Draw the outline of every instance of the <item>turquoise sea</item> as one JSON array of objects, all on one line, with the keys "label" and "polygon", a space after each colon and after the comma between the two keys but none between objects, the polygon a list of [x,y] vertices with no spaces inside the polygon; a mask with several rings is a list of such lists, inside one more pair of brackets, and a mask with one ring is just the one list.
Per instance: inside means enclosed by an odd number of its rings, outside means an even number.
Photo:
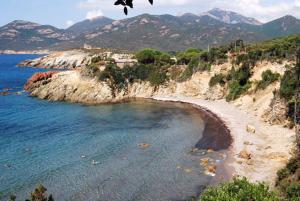
[{"label": "turquoise sea", "polygon": [[[134,201],[183,200],[190,196],[196,196],[206,186],[210,183],[212,177],[204,174],[204,170],[199,164],[202,157],[211,157],[219,162],[222,158],[219,152],[207,153],[202,150],[192,154],[191,151],[201,138],[207,123],[203,113],[191,106],[181,104],[146,101],[141,101],[111,105],[89,106],[74,104],[51,102],[30,97],[23,90],[23,86],[33,73],[46,70],[29,68],[19,68],[15,66],[22,60],[38,57],[35,55],[0,55],[0,92],[8,91],[8,95],[0,97],[0,200],[7,200],[7,196],[13,194],[17,195],[18,200],[24,200],[37,184],[43,184],[54,197],[56,201],[116,201]],[[141,143],[149,144],[149,148],[140,148]]]}]

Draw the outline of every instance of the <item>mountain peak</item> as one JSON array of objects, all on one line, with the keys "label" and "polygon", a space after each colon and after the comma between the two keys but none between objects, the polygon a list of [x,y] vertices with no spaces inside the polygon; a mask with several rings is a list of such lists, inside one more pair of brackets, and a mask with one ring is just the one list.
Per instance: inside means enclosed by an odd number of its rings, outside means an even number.
[{"label": "mountain peak", "polygon": [[228,24],[233,24],[244,23],[254,25],[261,25],[262,23],[255,19],[254,18],[246,17],[242,15],[232,11],[229,11],[218,8],[213,8],[213,9],[201,14],[200,16],[202,16],[206,15],[214,18],[220,21],[224,22]]},{"label": "mountain peak", "polygon": [[67,29],[67,30],[77,34],[80,34],[88,31],[94,29],[104,26],[113,22],[115,20],[106,17],[104,16],[98,16],[98,17],[91,19],[87,19],[83,21],[76,23]]},{"label": "mountain peak", "polygon": [[282,19],[286,19],[299,20],[297,18],[291,15],[286,15],[282,17]]},{"label": "mountain peak", "polygon": [[32,22],[24,20],[15,20],[7,24],[10,25],[32,25],[41,26],[39,24]]}]

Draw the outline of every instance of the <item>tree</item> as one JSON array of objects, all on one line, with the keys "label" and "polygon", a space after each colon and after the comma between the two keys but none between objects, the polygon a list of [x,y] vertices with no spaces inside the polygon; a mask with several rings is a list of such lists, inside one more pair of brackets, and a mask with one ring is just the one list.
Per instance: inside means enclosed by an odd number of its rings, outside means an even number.
[{"label": "tree", "polygon": [[31,191],[30,198],[30,199],[25,201],[54,201],[53,197],[52,196],[51,194],[48,198],[47,194],[47,190],[43,185],[39,185],[32,193]]},{"label": "tree", "polygon": [[[141,51],[136,54],[136,57],[139,62],[143,64],[154,64],[155,62],[160,60],[160,58],[163,54],[163,53],[157,50],[151,49],[145,49]],[[164,57],[163,59],[165,59]]]},{"label": "tree", "polygon": [[[133,7],[133,0],[117,0],[115,3],[115,5],[119,6],[120,5],[124,7],[124,12],[126,16],[128,13],[128,7],[132,9]],[[148,0],[151,5],[153,5],[153,0]]]}]

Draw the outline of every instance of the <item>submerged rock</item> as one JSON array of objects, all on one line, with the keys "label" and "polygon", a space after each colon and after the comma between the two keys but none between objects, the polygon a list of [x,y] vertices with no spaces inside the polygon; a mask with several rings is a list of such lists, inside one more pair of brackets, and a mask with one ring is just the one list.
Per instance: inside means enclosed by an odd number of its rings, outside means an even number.
[{"label": "submerged rock", "polygon": [[138,146],[143,149],[146,149],[150,147],[150,144],[144,143],[140,143]]}]

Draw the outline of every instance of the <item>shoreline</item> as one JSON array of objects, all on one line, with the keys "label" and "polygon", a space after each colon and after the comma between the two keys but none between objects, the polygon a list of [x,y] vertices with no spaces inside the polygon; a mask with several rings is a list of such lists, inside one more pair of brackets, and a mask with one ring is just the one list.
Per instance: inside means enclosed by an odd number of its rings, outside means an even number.
[{"label": "shoreline", "polygon": [[[269,103],[265,101],[254,108],[247,108],[237,102],[227,102],[223,99],[221,100],[209,101],[202,98],[195,98],[193,94],[182,96],[182,90],[187,88],[176,91],[172,87],[166,88],[162,88],[158,91],[154,92],[154,90],[149,83],[137,83],[132,85],[127,93],[121,92],[115,97],[111,94],[111,90],[108,85],[102,82],[97,82],[93,79],[82,79],[77,71],[68,71],[51,77],[45,74],[39,76],[33,75],[32,82],[28,82],[28,91],[30,95],[43,99],[47,99],[50,101],[63,101],[91,105],[107,103],[108,104],[124,102],[141,98],[162,101],[166,101],[181,102],[195,105],[214,114],[225,123],[231,134],[233,141],[231,148],[229,150],[229,157],[226,162],[225,169],[230,171],[231,177],[236,176],[240,176],[248,178],[252,183],[257,181],[269,183],[272,187],[276,183],[277,171],[283,168],[292,155],[291,151],[295,146],[295,134],[293,130],[284,127],[280,125],[272,125],[263,120],[260,115],[256,111],[259,106],[261,111],[268,108],[265,104]],[[34,77],[38,77],[36,83]],[[273,91],[270,91],[271,96]]]},{"label": "shoreline", "polygon": [[[225,100],[211,101],[196,98],[192,98],[181,96],[171,96],[167,97],[161,96],[155,96],[150,99],[161,101],[169,101],[190,104],[195,107],[213,114],[224,123],[233,139],[232,143],[228,150],[226,150],[228,156],[218,169],[216,176],[213,180],[213,184],[217,184],[223,178],[219,178],[221,175],[217,173],[223,168],[222,174],[225,174],[226,179],[230,179],[235,176],[247,177],[251,182],[266,182],[273,186],[275,185],[276,175],[277,171],[283,167],[291,156],[290,150],[292,150],[295,137],[293,130],[274,125],[273,126],[263,122],[256,117],[239,109],[239,108],[230,103],[226,102]],[[239,153],[245,150],[251,154],[251,160],[246,160],[239,157]],[[255,125],[256,133],[249,133],[246,128],[250,124]],[[268,130],[271,135],[267,134]],[[277,131],[273,133],[274,130],[278,130]]]}]

